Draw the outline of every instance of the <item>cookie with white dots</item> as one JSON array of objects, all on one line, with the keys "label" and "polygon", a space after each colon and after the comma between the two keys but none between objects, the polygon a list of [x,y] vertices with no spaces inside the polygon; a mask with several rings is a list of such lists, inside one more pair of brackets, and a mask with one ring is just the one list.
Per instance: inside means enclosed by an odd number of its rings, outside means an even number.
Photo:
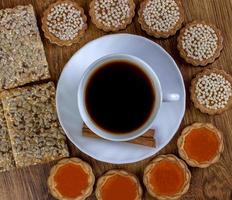
[{"label": "cookie with white dots", "polygon": [[232,107],[232,79],[231,75],[230,75],[223,70],[215,69],[207,69],[202,72],[197,74],[195,78],[191,81],[190,94],[191,92],[191,99],[193,102],[195,107],[198,108],[201,112],[206,113],[210,115],[220,114]]},{"label": "cookie with white dots", "polygon": [[50,5],[44,13],[42,20],[42,29],[44,32],[46,38],[51,42],[56,44],[60,46],[69,46],[80,41],[80,40],[84,35],[87,28],[87,17],[85,16],[83,8],[82,8],[75,2],[67,0],[62,0]]},{"label": "cookie with white dots", "polygon": [[139,23],[141,24],[141,28],[147,32],[147,34],[148,34],[157,38],[166,38],[173,35],[182,27],[182,23],[184,22],[184,10],[180,0],[145,0],[141,3],[140,8],[138,13],[139,15]]},{"label": "cookie with white dots", "polygon": [[215,61],[215,59],[219,57],[220,53],[223,48],[223,38],[220,30],[213,25],[205,22],[203,21],[193,21],[185,26],[185,27],[181,29],[180,34],[178,37],[177,41],[178,41],[177,47],[180,52],[180,55],[186,62],[191,64],[195,66],[204,66]]},{"label": "cookie with white dots", "polygon": [[128,26],[127,25],[131,24],[133,18],[135,14],[135,4],[133,0],[93,0],[90,4],[90,9],[89,13],[91,17],[92,22],[96,25],[97,28],[102,30],[106,32],[115,32],[126,28]]}]

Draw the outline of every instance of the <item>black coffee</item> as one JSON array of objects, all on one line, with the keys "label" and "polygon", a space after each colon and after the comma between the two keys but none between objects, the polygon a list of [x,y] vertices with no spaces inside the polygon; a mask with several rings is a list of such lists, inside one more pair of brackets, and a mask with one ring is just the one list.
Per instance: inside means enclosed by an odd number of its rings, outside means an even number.
[{"label": "black coffee", "polygon": [[85,91],[85,99],[87,111],[92,119],[99,127],[112,133],[123,134],[137,129],[145,123],[150,116],[154,106],[155,100],[155,94],[151,82],[143,70],[134,64],[129,62],[121,61],[113,61],[103,65],[92,74],[87,83]]}]

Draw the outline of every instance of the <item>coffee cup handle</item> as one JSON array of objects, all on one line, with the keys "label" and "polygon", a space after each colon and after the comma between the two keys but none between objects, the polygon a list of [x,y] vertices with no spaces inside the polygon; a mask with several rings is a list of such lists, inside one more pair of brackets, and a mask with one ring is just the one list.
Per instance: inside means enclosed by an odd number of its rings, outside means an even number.
[{"label": "coffee cup handle", "polygon": [[163,99],[162,102],[168,102],[179,101],[180,97],[180,95],[176,93],[168,93],[170,94],[163,95]]}]

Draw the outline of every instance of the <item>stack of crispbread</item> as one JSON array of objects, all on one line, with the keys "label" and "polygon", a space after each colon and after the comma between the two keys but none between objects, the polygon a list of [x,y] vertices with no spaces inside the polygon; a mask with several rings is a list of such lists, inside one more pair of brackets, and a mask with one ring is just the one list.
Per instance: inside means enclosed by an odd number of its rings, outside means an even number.
[{"label": "stack of crispbread", "polygon": [[[66,143],[66,139],[58,121],[55,106],[55,88],[52,82],[37,84],[36,81],[49,80],[50,76],[43,46],[38,29],[34,11],[32,5],[20,6],[10,9],[0,10],[0,89],[1,93],[0,112],[0,171],[5,171],[15,167],[21,167],[41,163],[68,156],[69,155]],[[23,86],[29,83],[33,83],[33,85]]]}]

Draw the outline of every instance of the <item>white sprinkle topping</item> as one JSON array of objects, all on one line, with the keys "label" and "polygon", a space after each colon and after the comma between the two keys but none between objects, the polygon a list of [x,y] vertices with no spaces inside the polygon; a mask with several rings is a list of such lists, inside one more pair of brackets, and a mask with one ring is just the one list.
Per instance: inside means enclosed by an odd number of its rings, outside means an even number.
[{"label": "white sprinkle topping", "polygon": [[197,60],[204,61],[202,60],[208,59],[213,56],[217,48],[217,44],[218,38],[214,29],[209,26],[209,25],[198,24],[193,26],[192,26],[185,30],[182,42],[183,49],[187,52],[187,56]]},{"label": "white sprinkle topping", "polygon": [[199,78],[196,84],[196,88],[195,90],[199,103],[205,106],[210,109],[221,109],[225,107],[229,100],[232,95],[232,87],[230,82],[224,78],[224,76],[220,74],[212,73],[211,74],[202,76],[203,77]]},{"label": "white sprinkle topping", "polygon": [[78,33],[83,27],[84,23],[83,19],[81,15],[81,11],[75,7],[71,4],[66,3],[62,3],[53,7],[47,17],[47,22],[48,30],[58,38],[61,40],[71,40],[75,38],[78,34]]},{"label": "white sprinkle topping", "polygon": [[153,30],[161,32],[167,32],[174,28],[180,17],[180,13],[179,8],[175,1],[173,0],[150,0],[146,5],[144,10],[143,13],[144,20],[147,25]]},{"label": "white sprinkle topping", "polygon": [[129,1],[127,0],[96,0],[94,6],[96,19],[105,26],[108,27],[119,27],[124,24],[126,23],[126,19],[130,16],[130,8]]}]

